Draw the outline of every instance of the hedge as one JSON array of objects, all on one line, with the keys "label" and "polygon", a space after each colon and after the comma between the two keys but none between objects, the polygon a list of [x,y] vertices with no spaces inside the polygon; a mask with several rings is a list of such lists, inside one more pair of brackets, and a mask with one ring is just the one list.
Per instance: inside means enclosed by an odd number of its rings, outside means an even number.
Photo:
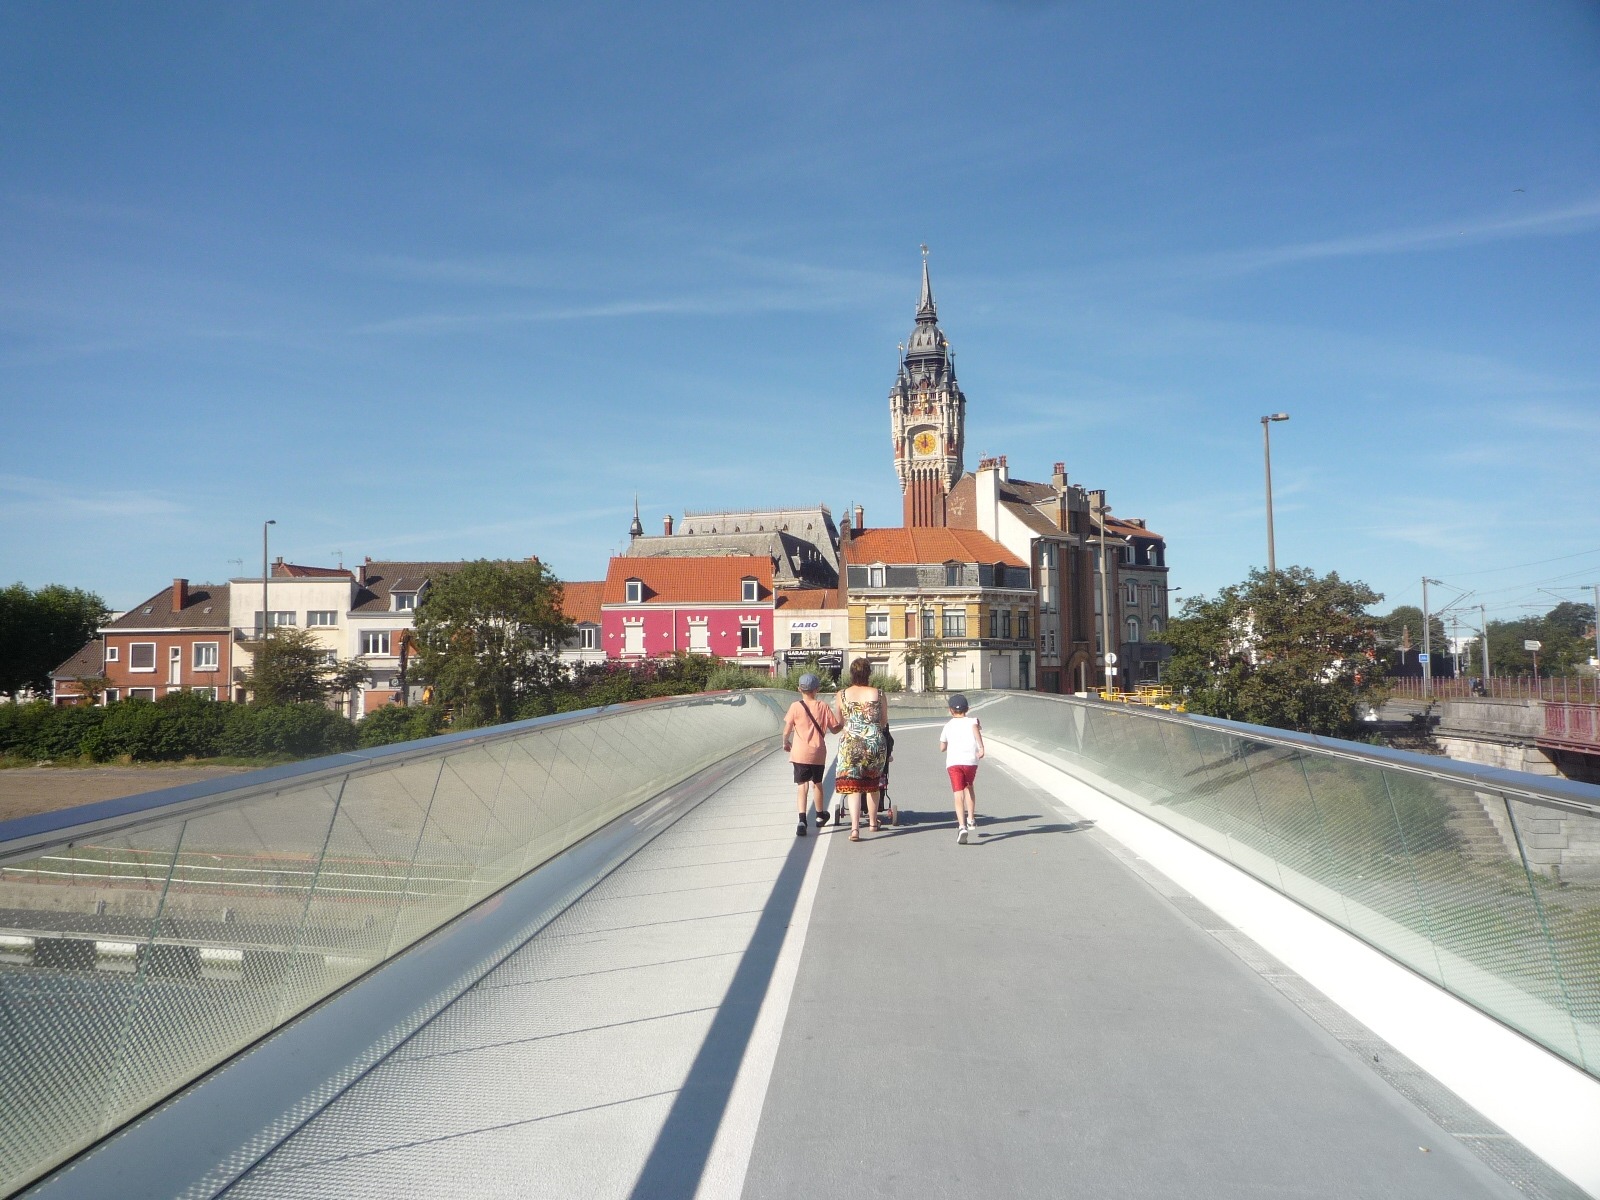
[{"label": "hedge", "polygon": [[0,706],[0,755],[37,761],[82,758],[105,761],[125,756],[135,761],[174,761],[194,757],[313,757],[353,749],[357,743],[356,727],[349,720],[317,703],[262,706],[213,701],[192,693],[174,693],[155,701],[125,700],[103,706],[53,706],[46,702]]}]

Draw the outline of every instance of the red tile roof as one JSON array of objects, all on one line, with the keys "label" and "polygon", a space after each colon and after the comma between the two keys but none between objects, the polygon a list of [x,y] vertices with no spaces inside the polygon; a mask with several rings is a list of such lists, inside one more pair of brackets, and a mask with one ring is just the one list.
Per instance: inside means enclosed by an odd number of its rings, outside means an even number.
[{"label": "red tile roof", "polygon": [[776,594],[775,607],[805,610],[845,609],[842,589],[787,589]]},{"label": "red tile roof", "polygon": [[976,563],[1000,563],[1019,567],[1028,565],[998,542],[975,530],[936,527],[865,529],[854,535],[844,553],[849,562],[858,564],[879,562],[889,564],[937,563],[953,561]]},{"label": "red tile roof", "polygon": [[572,581],[563,583],[563,611],[567,619],[575,623],[588,623],[599,624],[601,620],[601,607],[605,581]]},{"label": "red tile roof", "polygon": [[626,581],[634,577],[644,582],[646,603],[704,603],[739,602],[742,594],[741,581],[748,576],[757,579],[762,600],[772,597],[772,564],[770,558],[745,556],[710,556],[706,557],[643,558],[615,557],[610,560],[602,601],[606,605],[626,603]]}]

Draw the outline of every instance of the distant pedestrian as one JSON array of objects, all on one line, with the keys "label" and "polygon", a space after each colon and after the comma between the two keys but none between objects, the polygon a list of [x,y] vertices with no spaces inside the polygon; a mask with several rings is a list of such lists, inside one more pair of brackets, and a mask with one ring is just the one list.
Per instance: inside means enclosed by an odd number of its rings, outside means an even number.
[{"label": "distant pedestrian", "polygon": [[958,827],[958,842],[965,845],[976,830],[975,795],[975,780],[979,762],[986,754],[979,720],[967,714],[969,706],[965,696],[957,694],[950,697],[947,705],[951,717],[941,731],[939,747],[946,755],[947,770],[953,793],[953,801]]},{"label": "distant pedestrian", "polygon": [[835,791],[850,797],[851,841],[859,841],[861,801],[865,797],[870,830],[879,830],[877,805],[888,763],[887,718],[886,703],[880,689],[870,686],[871,667],[867,660],[858,657],[850,665],[850,684],[839,691],[836,702],[843,733],[839,747]]},{"label": "distant pedestrian", "polygon": [[818,700],[817,693],[820,681],[816,675],[808,672],[802,675],[797,684],[802,697],[790,706],[783,723],[782,742],[792,764],[794,781],[797,787],[797,837],[807,836],[807,791],[814,793],[817,826],[820,830],[830,818],[821,787],[827,759],[826,733],[838,731],[840,720],[828,705]]}]

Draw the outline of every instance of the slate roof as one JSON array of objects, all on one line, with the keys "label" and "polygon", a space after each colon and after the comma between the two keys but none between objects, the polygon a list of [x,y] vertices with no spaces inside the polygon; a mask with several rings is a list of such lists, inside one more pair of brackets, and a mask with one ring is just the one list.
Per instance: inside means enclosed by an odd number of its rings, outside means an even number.
[{"label": "slate roof", "polygon": [[684,531],[668,535],[646,535],[633,538],[623,555],[634,558],[657,557],[766,556],[772,563],[774,582],[780,586],[837,586],[837,559],[830,530],[795,532],[774,522],[767,529],[727,528],[693,530],[692,518],[685,516]]},{"label": "slate roof", "polygon": [[467,565],[462,561],[437,562],[419,561],[373,561],[365,564],[365,582],[359,585],[351,611],[358,613],[390,612],[392,608],[390,597],[393,590],[417,592],[424,581],[434,581]]},{"label": "slate roof", "polygon": [[585,623],[600,624],[602,596],[606,585],[605,581],[573,581],[563,583],[563,612],[569,621],[580,624]]},{"label": "slate roof", "polygon": [[1161,535],[1141,525],[1137,525],[1113,516],[1109,516],[1105,518],[1108,531],[1115,535],[1156,540],[1164,540]]},{"label": "slate roof", "polygon": [[102,627],[103,632],[113,633],[145,629],[189,628],[206,629],[225,629],[230,627],[229,601],[226,586],[213,584],[188,585],[186,603],[180,612],[173,611],[173,586],[169,586],[143,602],[132,607],[122,616]]},{"label": "slate roof", "polygon": [[771,560],[766,557],[744,556],[672,557],[624,557],[611,558],[602,598],[604,605],[626,605],[626,580],[637,577],[644,583],[644,603],[649,604],[737,603],[742,600],[742,579],[753,576],[758,582],[762,601],[772,596],[773,577]]},{"label": "slate roof", "polygon": [[937,563],[955,561],[970,563],[1000,563],[1022,567],[1028,565],[999,543],[979,531],[942,527],[864,529],[852,538],[846,550],[847,561],[857,564],[880,562],[887,564]]},{"label": "slate roof", "polygon": [[86,644],[67,660],[50,672],[51,679],[70,680],[99,677],[104,674],[104,654],[105,646],[103,638],[97,637]]}]

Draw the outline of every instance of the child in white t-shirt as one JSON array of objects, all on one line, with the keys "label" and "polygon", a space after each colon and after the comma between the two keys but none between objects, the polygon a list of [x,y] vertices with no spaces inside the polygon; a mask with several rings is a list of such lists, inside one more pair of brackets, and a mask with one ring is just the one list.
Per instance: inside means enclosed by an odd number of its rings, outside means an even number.
[{"label": "child in white t-shirt", "polygon": [[939,747],[946,754],[947,770],[951,783],[958,828],[958,843],[966,844],[975,831],[975,779],[978,761],[986,756],[979,719],[968,715],[968,700],[958,693],[948,700],[950,719],[941,731]]}]

